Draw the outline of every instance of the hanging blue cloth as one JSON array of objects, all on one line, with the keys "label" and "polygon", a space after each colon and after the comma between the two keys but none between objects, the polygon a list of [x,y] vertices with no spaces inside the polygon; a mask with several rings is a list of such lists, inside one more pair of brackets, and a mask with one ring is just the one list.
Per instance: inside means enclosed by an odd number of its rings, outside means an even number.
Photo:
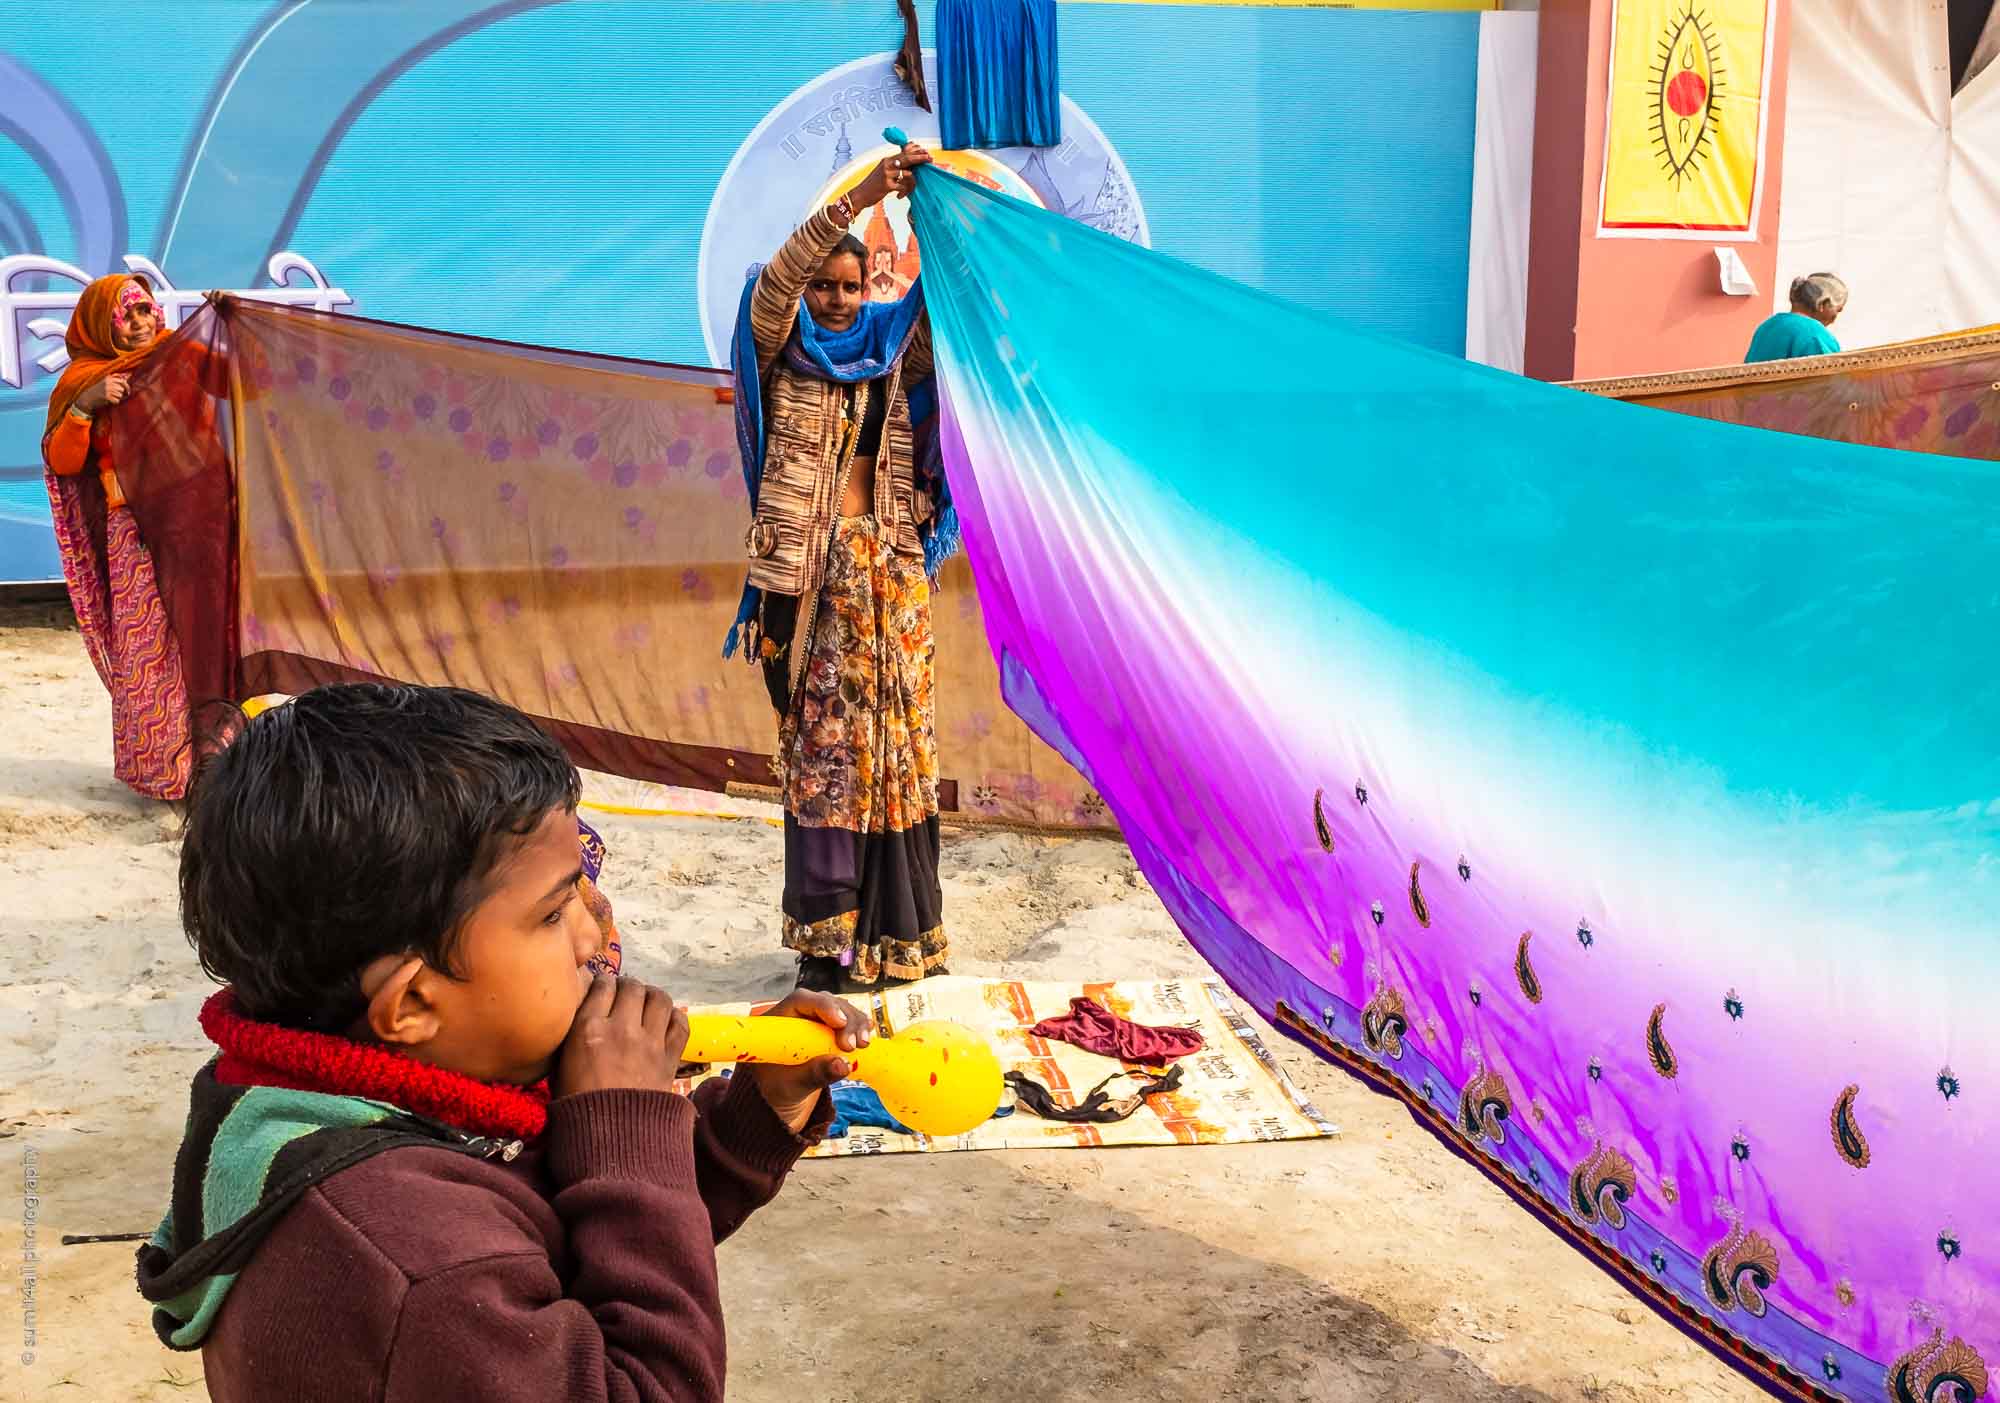
[{"label": "hanging blue cloth", "polygon": [[[920,278],[904,297],[893,302],[866,302],[851,327],[838,333],[818,327],[802,299],[794,333],[782,353],[793,370],[834,383],[853,384],[886,377],[907,346],[925,307]],[[737,437],[751,512],[756,512],[764,468],[767,437],[759,361],[750,318],[760,266],[751,268],[740,301],[731,354]],[[937,395],[931,378],[904,385],[916,434],[916,475],[936,504],[936,516],[920,530],[928,573],[932,576],[961,543],[958,522],[944,475],[936,430]],[[743,625],[755,615],[762,592],[746,581],[737,614],[724,643],[723,658],[734,656]]]},{"label": "hanging blue cloth", "polygon": [[1057,52],[1056,0],[938,0],[934,17],[942,146],[952,150],[1056,145],[1061,141]]}]

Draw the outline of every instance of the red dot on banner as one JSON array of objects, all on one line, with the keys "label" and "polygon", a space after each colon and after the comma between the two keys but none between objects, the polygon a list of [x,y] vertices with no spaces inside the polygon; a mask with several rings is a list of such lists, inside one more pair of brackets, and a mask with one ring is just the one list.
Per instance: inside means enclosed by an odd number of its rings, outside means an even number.
[{"label": "red dot on banner", "polygon": [[1679,117],[1692,117],[1705,103],[1708,92],[1707,85],[1699,75],[1691,70],[1682,70],[1667,85],[1665,96],[1668,107]]},{"label": "red dot on banner", "polygon": [[930,1083],[934,1088],[938,1083],[939,1079],[937,1074],[933,1073],[930,1077]]}]

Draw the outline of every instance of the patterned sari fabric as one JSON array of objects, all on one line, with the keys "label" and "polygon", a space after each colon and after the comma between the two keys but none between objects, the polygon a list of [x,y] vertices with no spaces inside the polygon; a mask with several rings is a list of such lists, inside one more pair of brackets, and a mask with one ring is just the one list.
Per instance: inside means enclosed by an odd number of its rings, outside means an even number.
[{"label": "patterned sari fabric", "polygon": [[94,474],[62,477],[50,472],[46,476],[71,605],[90,658],[111,697],[113,766],[116,777],[142,796],[167,800],[184,798],[191,774],[190,711],[181,660],[157,585],[152,560],[128,506],[105,509],[104,494]]},{"label": "patterned sari fabric", "polygon": [[2000,597],[1994,573],[2000,470],[1964,457],[1890,451],[1643,410],[1396,344],[926,168],[913,201],[945,411],[944,452],[1009,704],[1102,791],[1152,886],[1202,956],[1283,1032],[1387,1095],[1590,1261],[1770,1392],[1798,1398],[1955,1403],[1986,1397],[2000,1353],[2000,1242],[1989,1228],[2000,1119]]},{"label": "patterned sari fabric", "polygon": [[172,801],[185,797],[191,775],[190,707],[179,652],[158,590],[149,552],[141,541],[131,511],[121,506],[108,513],[106,557],[109,577],[108,681],[113,713],[114,774],[141,795]]},{"label": "patterned sari fabric", "polygon": [[938,770],[933,691],[934,661],[929,587],[920,558],[897,556],[882,539],[874,517],[838,520],[809,640],[803,675],[780,728],[786,844],[783,943],[801,954],[842,960],[858,983],[920,979],[947,959],[938,874]]},{"label": "patterned sari fabric", "polygon": [[1575,383],[1573,389],[1711,420],[1872,446],[1994,460],[2000,453],[2000,326],[1953,335],[1800,360]]},{"label": "patterned sari fabric", "polygon": [[[134,378],[131,396],[107,417],[132,513],[149,548],[198,723],[210,698],[297,692],[326,681],[379,679],[474,688],[530,713],[584,769],[649,784],[774,794],[782,781],[770,702],[755,670],[717,656],[743,586],[745,495],[728,373],[511,345],[230,298],[198,310]],[[1079,776],[1006,711],[965,560],[954,558],[937,578],[939,809],[963,817],[1066,828],[1107,826],[1104,804]],[[218,366],[230,399],[208,397]]]},{"label": "patterned sari fabric", "polygon": [[[227,649],[228,614],[202,600],[203,588],[191,580],[180,596],[186,637],[159,579],[153,544],[173,542],[169,553],[193,570],[199,562],[226,559],[231,531],[227,497],[171,485],[191,458],[211,467],[222,461],[213,423],[212,397],[223,388],[215,372],[222,363],[198,337],[165,338],[138,352],[119,354],[111,343],[111,308],[131,277],[116,275],[94,281],[80,298],[65,340],[72,359],[52,396],[48,415],[51,435],[82,392],[113,374],[130,374],[131,392],[123,403],[100,410],[91,433],[91,460],[80,473],[46,473],[59,551],[78,627],[112,702],[114,774],[131,789],[148,797],[175,801],[186,795],[193,763],[193,720],[188,667],[190,654],[207,662]],[[205,699],[228,695],[227,667],[204,669]],[[112,506],[98,470],[113,463],[128,501]]]}]

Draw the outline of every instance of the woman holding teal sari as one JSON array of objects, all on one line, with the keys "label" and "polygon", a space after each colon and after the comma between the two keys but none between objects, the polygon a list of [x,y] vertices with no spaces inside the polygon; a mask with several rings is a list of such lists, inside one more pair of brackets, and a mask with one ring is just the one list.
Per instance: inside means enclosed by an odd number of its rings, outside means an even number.
[{"label": "woman holding teal sari", "polygon": [[732,352],[739,436],[753,516],[747,535],[748,581],[725,657],[745,638],[748,658],[760,666],[779,718],[777,757],[785,808],[784,946],[798,952],[800,986],[825,990],[865,988],[940,973],[948,956],[938,876],[938,785],[929,576],[956,542],[956,520],[936,455],[930,343],[920,285],[889,303],[866,298],[866,248],[847,231],[860,213],[893,193],[907,193],[929,153],[912,144],[881,162],[852,192],[811,216],[746,286]]}]

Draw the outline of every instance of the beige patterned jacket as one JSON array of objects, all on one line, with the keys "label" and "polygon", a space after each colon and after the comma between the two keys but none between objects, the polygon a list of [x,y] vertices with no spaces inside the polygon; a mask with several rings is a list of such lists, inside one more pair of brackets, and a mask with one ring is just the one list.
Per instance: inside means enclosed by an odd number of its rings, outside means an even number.
[{"label": "beige patterned jacket", "polygon": [[[760,274],[752,297],[751,320],[765,402],[766,456],[757,509],[745,542],[750,558],[749,583],[769,593],[811,596],[821,582],[827,547],[842,499],[839,456],[843,387],[790,369],[781,354],[794,329],[803,289],[847,229],[828,210],[820,210],[789,238]],[[928,317],[920,317],[906,350],[887,379],[870,384],[870,393],[888,392],[891,397],[875,479],[874,513],[885,537],[899,555],[922,556],[919,528],[934,512],[929,495],[917,489],[914,478],[914,433],[903,382],[928,377],[933,371]]]}]

